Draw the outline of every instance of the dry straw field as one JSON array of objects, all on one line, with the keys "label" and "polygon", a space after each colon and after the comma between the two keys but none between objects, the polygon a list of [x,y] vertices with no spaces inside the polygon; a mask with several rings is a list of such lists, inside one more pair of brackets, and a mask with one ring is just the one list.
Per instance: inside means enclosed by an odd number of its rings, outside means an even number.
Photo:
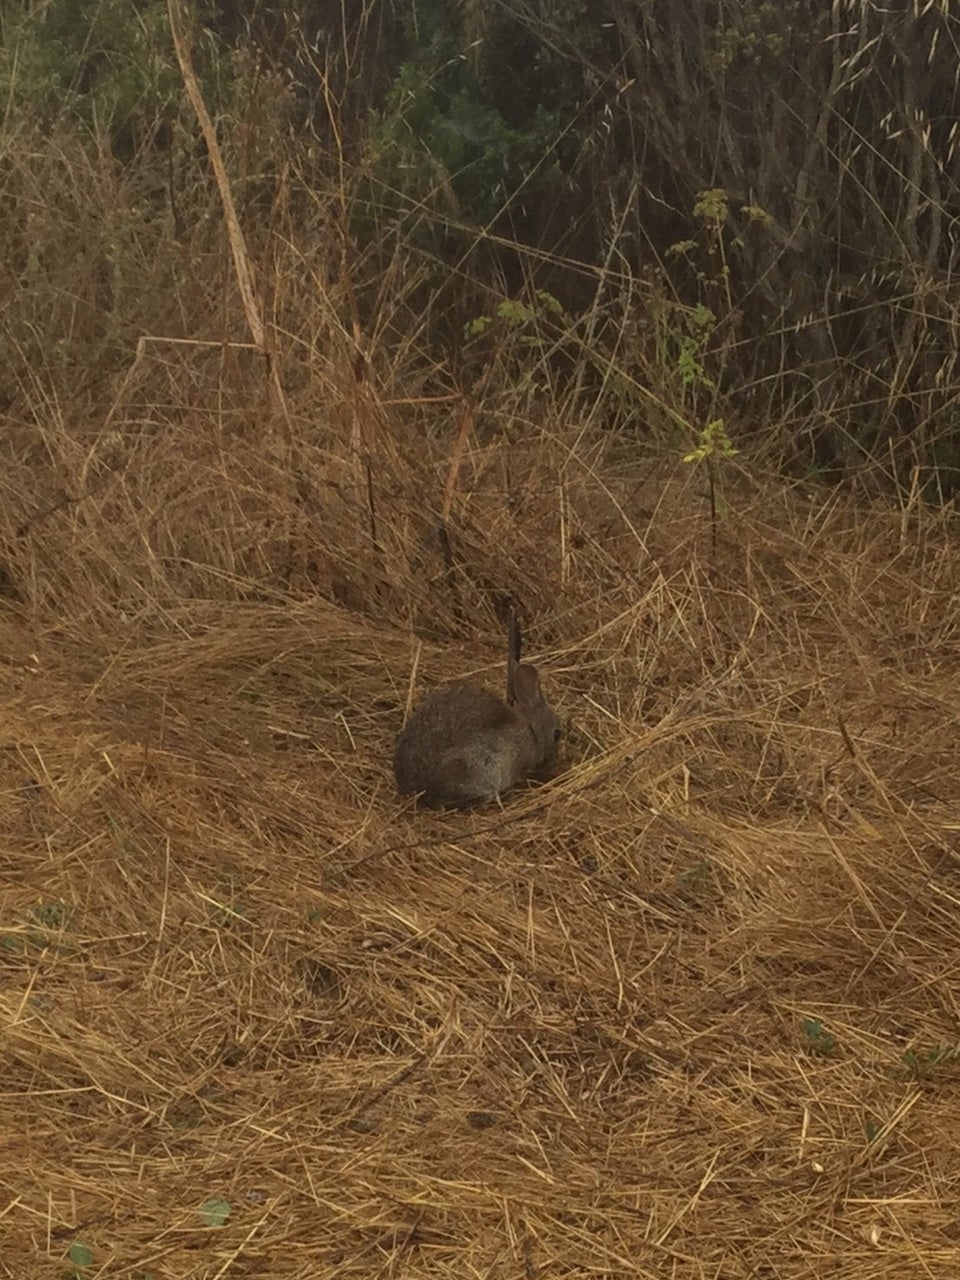
[{"label": "dry straw field", "polygon": [[[953,516],[794,487],[731,466],[715,543],[700,475],[580,425],[480,419],[463,433],[454,484],[456,413],[350,398],[275,432],[260,411],[145,410],[132,385],[106,431],[50,423],[5,432],[3,451],[2,753],[0,1274],[14,1278],[406,1277],[899,1280],[960,1275],[960,1035],[958,1031],[960,559]],[[567,732],[557,775],[491,811],[422,813],[395,797],[388,760],[410,694],[462,674],[502,684],[499,609],[510,594]]]},{"label": "dry straw field", "polygon": [[[747,451],[726,463],[714,520],[703,474],[643,421],[611,431],[552,397],[543,371],[491,357],[486,397],[466,408],[425,370],[427,272],[371,269],[362,298],[333,255],[298,256],[297,243],[329,244],[336,221],[322,199],[267,235],[271,307],[252,290],[235,219],[226,289],[218,200],[229,209],[229,186],[211,127],[206,141],[221,191],[173,232],[128,195],[129,171],[39,138],[18,152],[28,220],[3,263],[16,287],[15,402],[0,431],[0,1275],[16,1280],[332,1280],[337,1277],[456,1280],[940,1280],[960,1274],[960,751],[960,542],[952,510],[785,482]],[[566,733],[556,775],[483,810],[426,813],[395,796],[389,758],[406,709],[427,688],[464,675],[502,687],[504,609],[512,600]],[[203,334],[206,344],[143,339],[123,376],[92,346],[95,333],[114,356],[132,334]],[[269,328],[279,361],[217,341],[246,317],[255,348]],[[71,180],[50,200],[43,157]],[[202,120],[204,107],[183,55],[184,80]],[[69,366],[88,374],[54,395]]]}]

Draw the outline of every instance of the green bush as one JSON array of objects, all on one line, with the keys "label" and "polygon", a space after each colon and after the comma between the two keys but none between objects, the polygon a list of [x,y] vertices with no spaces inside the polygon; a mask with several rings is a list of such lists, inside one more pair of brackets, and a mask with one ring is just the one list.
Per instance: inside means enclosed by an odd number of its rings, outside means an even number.
[{"label": "green bush", "polygon": [[[183,86],[171,39],[165,0],[50,0],[47,4],[4,13],[0,36],[0,95],[14,117],[19,108],[43,129],[68,120],[110,140],[119,153],[131,154],[183,110]],[[204,76],[212,107],[230,97],[233,77],[229,59],[202,22],[213,17],[214,5],[203,0],[190,6],[196,30],[194,55]]]}]

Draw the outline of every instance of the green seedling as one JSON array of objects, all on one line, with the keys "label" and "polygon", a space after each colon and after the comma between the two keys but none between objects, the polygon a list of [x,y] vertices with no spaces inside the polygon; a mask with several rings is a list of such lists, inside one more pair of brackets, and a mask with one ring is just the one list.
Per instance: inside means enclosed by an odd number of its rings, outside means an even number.
[{"label": "green seedling", "polygon": [[55,901],[43,904],[32,909],[31,914],[34,920],[42,927],[49,930],[59,929],[64,925],[67,913],[64,902]]},{"label": "green seedling", "polygon": [[67,1256],[73,1268],[65,1274],[66,1280],[84,1280],[84,1271],[93,1264],[94,1258],[92,1250],[84,1243],[77,1241],[70,1246]]},{"label": "green seedling", "polygon": [[732,443],[726,430],[723,419],[716,419],[709,422],[701,433],[697,446],[683,457],[683,461],[688,464],[705,466],[708,478],[711,512],[712,543],[715,551],[717,542],[718,504],[717,498],[718,478],[718,470],[722,461],[735,456],[738,452]]},{"label": "green seedling", "polygon": [[230,1215],[232,1210],[230,1203],[221,1199],[214,1198],[206,1200],[200,1207],[199,1213],[202,1220],[208,1227],[222,1227]]},{"label": "green seedling", "polygon": [[937,1067],[954,1065],[960,1062],[960,1047],[951,1047],[940,1043],[925,1051],[912,1049],[904,1052],[901,1059],[904,1069],[902,1073],[914,1077],[929,1076]]},{"label": "green seedling", "polygon": [[810,1051],[825,1056],[831,1052],[836,1044],[835,1038],[825,1030],[821,1018],[804,1018],[803,1023],[803,1029]]}]

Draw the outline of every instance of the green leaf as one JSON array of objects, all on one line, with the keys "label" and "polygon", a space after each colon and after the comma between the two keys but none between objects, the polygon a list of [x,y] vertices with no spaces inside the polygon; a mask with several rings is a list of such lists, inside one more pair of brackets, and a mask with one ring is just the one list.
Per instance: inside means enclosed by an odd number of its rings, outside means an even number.
[{"label": "green leaf", "polygon": [[699,192],[697,201],[694,206],[694,216],[705,221],[725,222],[728,214],[726,190],[715,188]]},{"label": "green leaf", "polygon": [[201,1217],[206,1226],[222,1227],[231,1213],[231,1205],[224,1200],[214,1198],[204,1202],[199,1211]]},{"label": "green leaf", "polygon": [[489,316],[479,316],[467,322],[464,326],[465,335],[468,339],[481,336],[493,322],[493,318]]},{"label": "green leaf", "polygon": [[751,220],[757,222],[768,224],[772,222],[772,218],[765,210],[757,206],[745,205],[741,207],[741,212]]},{"label": "green leaf", "polygon": [[75,1266],[82,1267],[90,1266],[93,1262],[93,1252],[89,1247],[80,1242],[76,1242],[69,1247],[68,1256],[70,1260]]},{"label": "green leaf", "polygon": [[536,296],[544,310],[558,316],[563,315],[563,306],[556,297],[545,290],[540,289],[536,291]]},{"label": "green leaf", "polygon": [[803,1029],[811,1049],[816,1052],[823,1054],[829,1054],[836,1044],[835,1038],[825,1030],[821,1018],[804,1018],[803,1023]]},{"label": "green leaf", "polygon": [[62,902],[54,901],[33,908],[31,913],[36,922],[45,928],[53,930],[59,928],[63,925],[66,915],[66,907]]}]

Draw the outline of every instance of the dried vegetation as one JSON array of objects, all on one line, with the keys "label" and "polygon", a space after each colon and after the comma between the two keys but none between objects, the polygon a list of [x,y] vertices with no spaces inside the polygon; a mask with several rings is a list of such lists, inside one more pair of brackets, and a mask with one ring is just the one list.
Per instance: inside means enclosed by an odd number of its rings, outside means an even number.
[{"label": "dried vegetation", "polygon": [[[7,137],[21,196],[0,211],[3,285],[0,490],[0,1275],[22,1280],[81,1275],[179,1280],[416,1277],[497,1280],[640,1277],[644,1280],[884,1280],[953,1275],[960,1264],[960,1034],[958,1030],[960,558],[953,510],[924,507],[918,489],[880,500],[783,481],[752,451],[726,462],[716,525],[699,476],[652,425],[638,420],[658,368],[642,365],[645,296],[627,290],[614,358],[582,335],[618,327],[598,281],[597,316],[560,341],[491,351],[477,405],[463,407],[456,378],[426,357],[433,263],[416,272],[402,252],[350,256],[343,206],[290,169],[251,245],[259,291],[242,308],[220,230],[220,192],[199,176],[179,226],[167,226],[135,185],[138,169],[24,129]],[[420,814],[393,794],[390,747],[412,694],[463,674],[501,685],[503,605],[518,602],[527,643],[568,731],[558,775],[488,811]],[[551,356],[583,355],[574,385],[605,379],[589,413],[561,390]],[[268,315],[275,381],[255,348],[221,341],[256,329],[256,305]],[[634,397],[612,430],[599,414],[634,378]]]},{"label": "dried vegetation", "polygon": [[[716,549],[697,482],[577,429],[510,423],[464,451],[449,519],[452,568],[431,533],[447,480],[443,425],[385,408],[367,422],[370,465],[354,474],[348,431],[297,423],[299,488],[283,492],[283,448],[252,412],[238,425],[195,413],[151,430],[115,416],[111,460],[86,498],[36,516],[37,454],[7,444],[3,512],[8,590],[2,609],[2,877],[4,1229],[0,1274],[49,1277],[76,1238],[89,1243],[102,1274],[165,1277],[475,1276],[880,1277],[950,1273],[958,1258],[957,857],[958,560],[951,520],[732,477]],[[500,683],[497,591],[523,603],[529,640],[569,731],[561,773],[494,812],[418,815],[394,797],[387,764],[414,668],[417,688],[466,672]],[[61,470],[97,453],[66,427],[43,438]],[[212,1198],[231,1206],[223,1227],[206,1226],[199,1211]]]}]

